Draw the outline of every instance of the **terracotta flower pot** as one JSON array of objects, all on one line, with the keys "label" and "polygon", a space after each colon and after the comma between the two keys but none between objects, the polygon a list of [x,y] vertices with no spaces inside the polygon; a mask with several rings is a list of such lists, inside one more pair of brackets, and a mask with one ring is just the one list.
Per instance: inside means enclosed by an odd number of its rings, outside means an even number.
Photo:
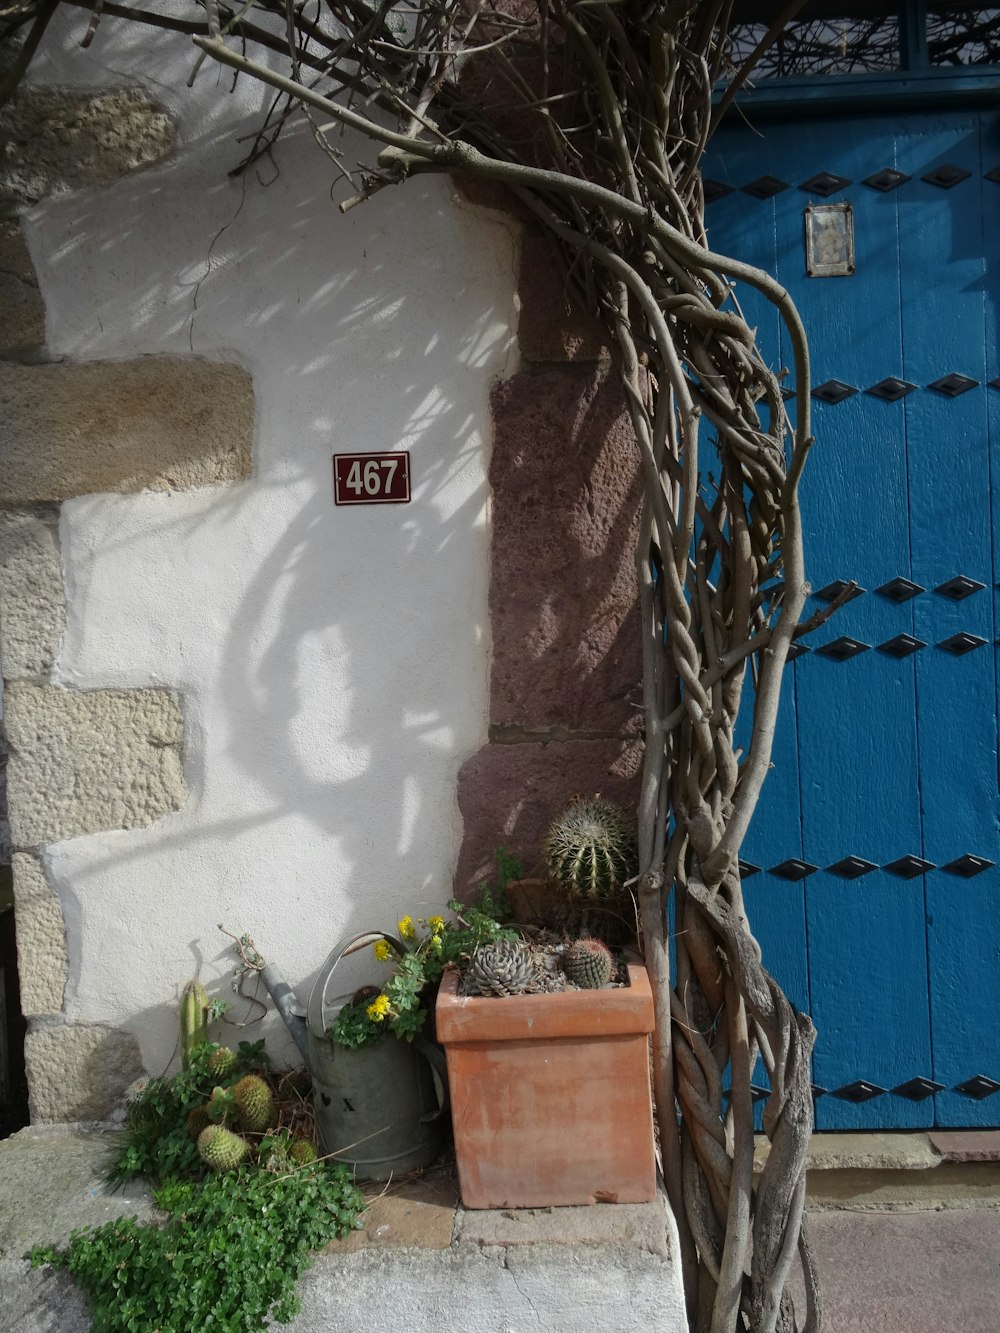
[{"label": "terracotta flower pot", "polygon": [[611,1202],[645,1202],[655,1197],[656,1183],[648,1046],[653,1024],[652,996],[644,967],[632,964],[629,988],[496,998],[466,997],[458,994],[458,975],[449,971],[442,980],[436,1007],[437,1038],[446,1051],[461,1196],[467,1208],[534,1207]]}]

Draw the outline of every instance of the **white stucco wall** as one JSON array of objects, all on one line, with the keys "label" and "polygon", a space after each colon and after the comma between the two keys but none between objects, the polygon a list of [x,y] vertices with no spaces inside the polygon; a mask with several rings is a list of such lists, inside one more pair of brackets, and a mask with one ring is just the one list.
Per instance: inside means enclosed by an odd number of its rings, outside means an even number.
[{"label": "white stucco wall", "polygon": [[[448,897],[462,830],[454,791],[459,766],[485,739],[489,643],[487,618],[489,386],[511,367],[515,239],[504,221],[457,201],[449,180],[415,181],[341,217],[329,196],[333,170],[301,127],[278,145],[277,172],[266,163],[244,183],[226,178],[267,97],[260,88],[205,67],[192,90],[184,88],[195,54],[184,39],[104,20],[91,50],[76,49],[88,15],[61,16],[49,36],[35,79],[67,86],[143,82],[179,121],[180,149],[174,160],[103,189],[59,198],[34,209],[24,222],[45,298],[49,351],[79,359],[187,352],[240,362],[252,373],[257,404],[254,475],[248,483],[191,493],[88,496],[64,503],[60,528],[69,621],[53,679],[74,688],[164,685],[183,695],[188,805],[145,831],[101,833],[50,846],[44,860],[66,915],[70,961],[67,1017],[123,1026],[138,1035],[148,1069],[162,1070],[174,1046],[178,990],[198,970],[211,991],[226,993],[231,962],[216,923],[250,934],[293,983],[307,982],[340,934],[437,910]],[[331,453],[399,448],[412,453],[413,500],[408,506],[333,507]],[[372,157],[367,144],[344,142],[346,163]]]}]

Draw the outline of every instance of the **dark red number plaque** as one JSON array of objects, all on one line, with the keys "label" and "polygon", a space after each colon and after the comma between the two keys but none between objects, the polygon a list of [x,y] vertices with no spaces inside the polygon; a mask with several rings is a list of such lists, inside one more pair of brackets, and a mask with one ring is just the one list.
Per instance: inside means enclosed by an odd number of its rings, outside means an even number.
[{"label": "dark red number plaque", "polygon": [[333,454],[334,498],[337,505],[395,503],[410,502],[410,456],[408,451],[395,451],[384,453],[352,454]]}]

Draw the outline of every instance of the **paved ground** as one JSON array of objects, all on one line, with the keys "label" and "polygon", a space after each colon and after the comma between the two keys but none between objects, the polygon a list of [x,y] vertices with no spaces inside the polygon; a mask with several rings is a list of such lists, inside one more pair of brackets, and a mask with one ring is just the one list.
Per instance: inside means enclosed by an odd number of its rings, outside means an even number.
[{"label": "paved ground", "polygon": [[[333,1327],[354,1333],[683,1333],[676,1306],[675,1243],[662,1205],[520,1210],[466,1211],[461,1207],[453,1174],[446,1167],[381,1190],[373,1187],[364,1230],[331,1245],[302,1283],[303,1311],[288,1333],[319,1333]],[[926,1136],[818,1136],[812,1153],[810,1223],[824,1282],[827,1333],[1000,1333],[1000,1135],[987,1142],[968,1136],[935,1143]],[[33,1242],[63,1239],[71,1226],[149,1207],[141,1190],[109,1199],[99,1188],[100,1168],[108,1152],[108,1137],[98,1127],[35,1129],[0,1144],[0,1333],[84,1333],[88,1326],[83,1300],[61,1274],[29,1273],[19,1257]]]},{"label": "paved ground", "polygon": [[1000,1209],[963,1208],[901,1213],[828,1211],[811,1217],[812,1234],[825,1284],[826,1333],[967,1333],[997,1333],[1000,1328]]}]

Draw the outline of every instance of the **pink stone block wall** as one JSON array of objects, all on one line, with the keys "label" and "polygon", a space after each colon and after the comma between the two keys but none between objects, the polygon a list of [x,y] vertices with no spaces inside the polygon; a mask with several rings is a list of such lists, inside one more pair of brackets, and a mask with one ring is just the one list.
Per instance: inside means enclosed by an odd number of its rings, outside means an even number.
[{"label": "pink stone block wall", "polygon": [[493,650],[490,696],[490,741],[460,770],[458,798],[466,829],[456,877],[456,893],[460,898],[490,872],[493,848],[501,845],[518,854],[529,874],[541,872],[541,844],[550,819],[574,795],[598,792],[629,807],[635,803],[642,757],[640,701],[641,664],[634,563],[639,500],[638,458],[623,399],[605,352],[600,327],[570,307],[554,258],[539,233],[526,228],[519,275],[521,371],[495,388],[492,401],[494,430],[490,475],[493,503],[490,604]]}]

